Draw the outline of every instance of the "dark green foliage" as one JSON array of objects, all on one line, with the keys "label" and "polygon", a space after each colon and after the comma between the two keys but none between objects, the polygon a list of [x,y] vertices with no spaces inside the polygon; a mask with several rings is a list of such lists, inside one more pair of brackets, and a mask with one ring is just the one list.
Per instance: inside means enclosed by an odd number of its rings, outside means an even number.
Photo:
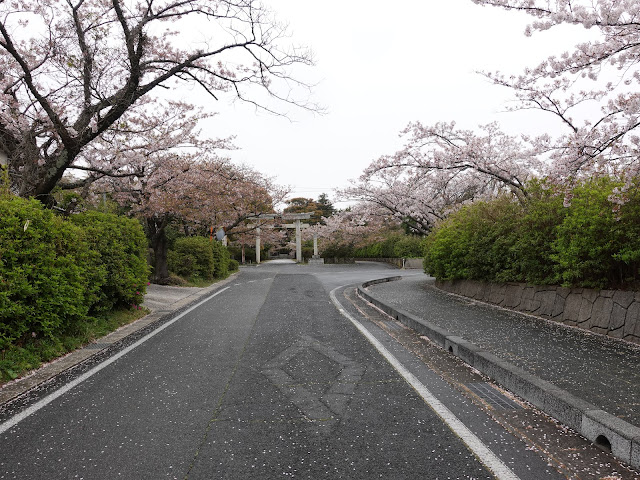
[{"label": "dark green foliage", "polygon": [[95,332],[103,317],[96,317],[114,306],[125,305],[136,305],[141,302],[148,274],[146,262],[146,241],[140,225],[135,221],[109,214],[93,212],[63,218],[46,209],[37,201],[12,197],[5,193],[0,196],[0,378],[9,379],[26,369],[38,367],[40,361],[48,361],[88,340],[88,332]]},{"label": "dark green foliage", "polygon": [[[147,261],[147,242],[141,225],[137,220],[112,214],[95,211],[90,211],[83,214],[71,216],[71,221],[82,228],[85,238],[92,250],[98,253],[93,259],[96,263],[89,269],[96,282],[101,282],[101,288],[93,307],[94,312],[107,311],[117,307],[136,305],[142,303],[149,274],[149,267]],[[98,276],[103,277],[99,281]]]},{"label": "dark green foliage", "polygon": [[423,239],[419,236],[396,233],[392,233],[383,240],[366,245],[355,249],[352,255],[358,258],[420,258],[422,255],[422,243]]},{"label": "dark green foliage", "polygon": [[212,250],[214,262],[214,277],[219,279],[226,278],[229,274],[229,270],[230,254],[227,248],[221,243],[216,241],[210,242],[210,247]]},{"label": "dark green foliage", "polygon": [[183,237],[175,240],[173,247],[169,252],[168,257],[169,271],[185,278],[195,277],[208,280],[214,279],[214,258],[210,240],[204,237]]},{"label": "dark green foliage", "polygon": [[230,273],[235,272],[239,270],[239,262],[236,260],[232,258],[230,258],[229,263],[229,271]]},{"label": "dark green foliage", "polygon": [[231,259],[230,254],[227,248],[219,242],[205,237],[197,236],[187,237],[177,238],[174,242],[173,248],[169,251],[168,258],[169,268],[170,272],[187,279],[194,278],[206,280],[212,280],[215,278],[226,278],[229,274],[229,268]]},{"label": "dark green foliage", "polygon": [[450,216],[435,229],[424,243],[425,271],[441,279],[471,279],[498,282],[523,282],[533,284],[557,284],[595,288],[616,287],[631,288],[637,281],[640,262],[640,198],[635,182],[626,195],[626,202],[618,208],[610,201],[615,188],[622,188],[623,184],[609,179],[598,179],[585,182],[575,188],[570,207],[563,207],[563,195],[556,193],[543,182],[535,182],[528,186],[528,199],[522,203],[505,196],[488,202],[478,202],[464,207]]},{"label": "dark green foliage", "polygon": [[354,250],[352,245],[345,244],[339,243],[332,243],[325,245],[320,255],[324,258],[352,258]]},{"label": "dark green foliage", "polygon": [[553,245],[556,253],[554,257],[560,268],[562,282],[567,285],[578,284],[582,286],[598,288],[623,286],[635,283],[638,279],[638,268],[640,264],[640,196],[635,182],[628,191],[626,203],[616,210],[609,199],[615,187],[622,188],[622,183],[604,179],[597,179],[585,183],[574,190],[571,205],[563,222],[557,229],[557,238]]},{"label": "dark green foliage", "polygon": [[0,197],[0,349],[4,350],[11,343],[23,344],[28,338],[53,337],[67,329],[75,322],[84,321],[96,296],[98,285],[92,282],[93,273],[88,272],[90,265],[94,264],[94,255],[90,252],[79,228],[43,208],[39,202],[12,197]]}]

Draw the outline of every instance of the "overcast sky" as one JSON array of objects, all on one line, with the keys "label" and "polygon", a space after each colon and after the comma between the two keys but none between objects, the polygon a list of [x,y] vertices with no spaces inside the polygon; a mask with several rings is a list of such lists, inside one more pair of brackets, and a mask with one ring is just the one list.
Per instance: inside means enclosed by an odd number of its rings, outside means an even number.
[{"label": "overcast sky", "polygon": [[524,130],[540,131],[549,119],[529,113],[503,113],[512,94],[508,90],[491,84],[476,71],[480,70],[519,74],[525,66],[533,66],[548,55],[569,49],[585,36],[582,30],[575,29],[537,33],[528,39],[522,32],[532,18],[523,14],[474,5],[470,0],[398,0],[394,2],[374,0],[264,0],[289,27],[294,42],[312,48],[317,65],[300,71],[300,75],[316,83],[312,99],[326,107],[327,113],[321,116],[290,109],[289,119],[257,113],[249,105],[217,103],[216,107],[220,114],[207,128],[215,129],[211,136],[236,135],[236,143],[240,150],[231,153],[231,157],[277,179],[278,183],[292,186],[291,197],[317,198],[323,192],[334,198],[333,189],[348,186],[348,180],[357,178],[371,161],[382,155],[393,153],[403,145],[398,133],[411,121],[420,121],[424,124],[454,120],[460,127],[471,128],[497,120],[507,132],[516,134]]}]

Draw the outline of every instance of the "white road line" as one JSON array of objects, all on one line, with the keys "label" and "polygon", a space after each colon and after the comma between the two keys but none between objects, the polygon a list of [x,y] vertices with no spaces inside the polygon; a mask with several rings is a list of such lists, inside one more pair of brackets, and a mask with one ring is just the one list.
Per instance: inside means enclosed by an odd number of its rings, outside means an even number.
[{"label": "white road line", "polygon": [[341,314],[351,321],[354,325],[393,367],[416,391],[430,407],[468,447],[485,466],[500,480],[519,480],[518,476],[506,465],[440,401],[403,365],[384,346],[381,342],[358,321],[345,310],[336,298],[335,291],[343,287],[337,287],[330,292],[330,298]]},{"label": "white road line", "polygon": [[226,287],[217,291],[171,320],[151,332],[133,344],[86,372],[82,375],[54,392],[43,398],[26,409],[0,424],[0,434],[5,432],[69,391],[130,352],[134,349],[179,320],[181,318],[219,294],[231,287]]}]

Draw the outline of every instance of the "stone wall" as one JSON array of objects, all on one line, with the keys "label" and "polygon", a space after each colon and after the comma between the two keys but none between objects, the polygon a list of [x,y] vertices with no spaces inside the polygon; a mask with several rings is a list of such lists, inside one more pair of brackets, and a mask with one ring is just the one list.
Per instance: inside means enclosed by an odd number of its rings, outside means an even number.
[{"label": "stone wall", "polygon": [[498,284],[467,280],[436,281],[436,286],[446,291],[507,308],[543,317],[598,333],[640,344],[640,292],[611,290],[597,290],[582,288],[567,288],[555,286],[534,286],[516,283]]}]

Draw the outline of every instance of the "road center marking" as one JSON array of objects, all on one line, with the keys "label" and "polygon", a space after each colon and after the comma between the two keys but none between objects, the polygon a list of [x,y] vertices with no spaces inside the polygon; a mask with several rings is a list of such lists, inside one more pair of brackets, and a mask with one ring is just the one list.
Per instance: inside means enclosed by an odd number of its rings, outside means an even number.
[{"label": "road center marking", "polygon": [[171,320],[154,330],[131,345],[111,357],[62,387],[12,417],[0,425],[0,434],[5,432],[44,407],[105,368],[130,352],[157,334],[176,322],[181,318],[219,294],[220,294],[231,287],[226,287],[217,291],[203,300],[189,308]]},{"label": "road center marking", "polygon": [[465,444],[490,471],[500,480],[519,480],[518,476],[498,457],[465,425],[441,402],[398,360],[391,353],[374,335],[344,309],[337,299],[335,292],[342,287],[338,287],[329,292],[332,301],[341,314],[351,322],[393,367],[414,389],[429,406],[444,422]]}]

